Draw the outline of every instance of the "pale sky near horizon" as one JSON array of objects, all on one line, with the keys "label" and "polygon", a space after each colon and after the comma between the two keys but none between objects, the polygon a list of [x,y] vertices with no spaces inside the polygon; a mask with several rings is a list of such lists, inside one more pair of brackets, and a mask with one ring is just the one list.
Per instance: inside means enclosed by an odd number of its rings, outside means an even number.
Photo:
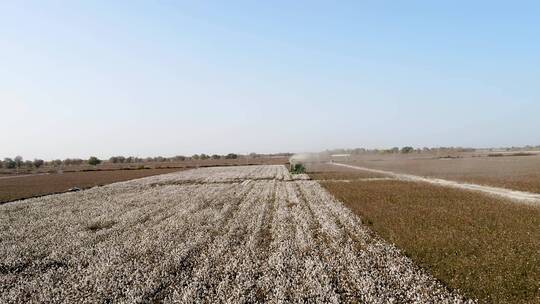
[{"label": "pale sky near horizon", "polygon": [[335,148],[411,146],[455,146],[486,147],[540,145],[540,1],[265,1],[1,1],[0,9],[0,157],[55,158],[122,155],[147,156],[191,155],[195,153],[302,152]]}]

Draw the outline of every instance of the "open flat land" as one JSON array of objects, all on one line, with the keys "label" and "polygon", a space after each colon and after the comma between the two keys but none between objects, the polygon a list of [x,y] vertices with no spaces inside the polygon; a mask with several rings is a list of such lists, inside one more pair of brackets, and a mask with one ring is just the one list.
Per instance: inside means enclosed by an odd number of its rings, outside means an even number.
[{"label": "open flat land", "polygon": [[452,288],[460,290],[466,295],[486,303],[540,303],[540,208],[494,197],[475,192],[449,188],[422,183],[380,179],[368,172],[326,164],[311,165],[311,176],[319,180],[322,186],[353,211],[370,227],[386,240],[397,245],[408,256],[415,262]]},{"label": "open flat land", "polygon": [[349,181],[369,179],[378,178],[382,178],[386,177],[385,175],[361,170],[357,170],[350,168],[337,166],[332,164],[326,163],[312,163],[305,165],[311,179],[325,181]]},{"label": "open flat land", "polygon": [[278,156],[262,156],[258,157],[244,157],[233,159],[219,158],[221,159],[187,159],[183,161],[178,160],[157,162],[158,161],[125,163],[112,163],[109,161],[105,161],[97,165],[93,166],[86,163],[79,165],[44,166],[39,168],[26,168],[14,169],[0,168],[0,177],[41,173],[57,173],[59,170],[65,173],[69,172],[92,171],[109,171],[114,170],[137,169],[189,169],[203,167],[249,165],[280,165],[288,163],[290,157]]},{"label": "open flat land", "polygon": [[50,174],[34,174],[18,176],[4,176],[0,177],[0,203],[54,193],[64,192],[71,188],[77,187],[82,189],[132,179],[178,171],[183,169],[172,168],[168,169],[152,169],[130,170],[83,171],[79,172],[52,173]]},{"label": "open flat land", "polygon": [[459,303],[465,301],[459,293],[449,290],[392,245],[380,238],[355,215],[314,181],[305,180],[305,175],[291,176],[284,166],[250,166],[246,167],[220,167],[189,170],[112,184],[83,191],[53,195],[8,203],[0,206],[0,302],[106,302],[129,303],[165,302],[248,303],[263,301],[274,303],[290,302],[441,303]]},{"label": "open flat land", "polygon": [[115,164],[107,162],[96,166],[84,165],[77,165],[61,167],[44,167],[39,169],[31,170],[0,169],[0,204],[5,202],[49,194],[64,192],[71,188],[77,187],[81,189],[144,177],[201,167],[228,166],[268,164],[272,165],[288,163],[288,158],[282,157],[256,157],[258,158],[234,159],[220,159],[190,160],[170,162],[132,163]]},{"label": "open flat land", "polygon": [[506,188],[515,190],[540,193],[540,155],[524,156],[484,157],[443,158],[432,158],[395,155],[397,156],[355,156],[345,159],[335,160],[341,163],[370,168],[408,174],[445,179],[454,181]]}]

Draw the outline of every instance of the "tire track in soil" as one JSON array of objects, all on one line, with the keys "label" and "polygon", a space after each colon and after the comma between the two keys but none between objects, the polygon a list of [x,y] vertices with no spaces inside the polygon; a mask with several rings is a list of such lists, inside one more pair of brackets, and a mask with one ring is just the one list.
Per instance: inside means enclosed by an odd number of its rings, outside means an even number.
[{"label": "tire track in soil", "polygon": [[261,285],[265,286],[265,289],[274,291],[271,293],[267,294],[265,300],[271,302],[290,302],[296,298],[295,291],[302,289],[302,283],[298,275],[302,273],[299,263],[299,256],[295,253],[299,252],[297,243],[295,241],[295,228],[288,205],[288,201],[284,188],[284,183],[279,182],[277,183],[275,204],[276,208],[271,227],[273,238],[270,247],[270,253],[268,257],[268,271],[261,279]]},{"label": "tire track in soil", "polygon": [[337,261],[335,257],[341,255],[336,248],[342,244],[334,244],[335,240],[323,230],[322,224],[325,220],[320,218],[308,199],[307,199],[305,191],[301,187],[302,182],[294,182],[295,192],[302,206],[308,211],[309,216],[308,220],[309,226],[309,233],[315,241],[318,246],[314,250],[319,257],[320,260],[327,266],[325,270],[332,290],[339,298],[340,303],[353,301],[354,295],[354,286],[349,279],[349,274],[345,266]]},{"label": "tire track in soil", "polygon": [[[219,218],[215,231],[210,235],[209,239],[201,241],[188,250],[188,255],[172,265],[170,265],[166,275],[160,280],[161,282],[158,287],[144,294],[140,302],[139,303],[157,302],[161,301],[170,296],[173,291],[171,287],[173,284],[177,286],[186,287],[188,286],[188,282],[192,279],[193,268],[197,265],[197,260],[201,252],[205,252],[218,235],[224,234],[223,229],[224,231],[229,222],[233,217],[234,213],[238,210],[239,205],[248,198],[248,194],[253,190],[253,184],[248,187],[244,187],[237,202],[233,202],[229,208],[228,207],[223,217]],[[202,209],[206,208],[211,204],[208,202]]]},{"label": "tire track in soil", "polygon": [[[217,295],[213,291],[219,294],[219,283],[234,277],[237,272],[235,266],[228,270],[226,266],[236,265],[240,259],[247,257],[237,252],[245,247],[249,234],[250,227],[243,225],[246,220],[257,214],[257,198],[265,197],[265,192],[264,184],[252,183],[252,191],[247,194],[247,198],[243,201],[239,202],[237,210],[234,216],[224,227],[224,232],[215,238],[205,251],[201,252],[200,260],[205,262],[197,266],[191,279],[192,282],[186,287],[183,293],[175,292],[175,299],[184,300],[191,298],[201,298],[214,299]],[[228,284],[229,291],[233,289],[233,284]],[[215,279],[220,277],[220,281]]]},{"label": "tire track in soil", "polygon": [[[320,226],[318,222],[314,220],[313,211],[306,200],[303,197],[296,184],[292,183],[287,185],[288,196],[292,206],[296,229],[296,240],[300,245],[301,253],[307,273],[312,273],[314,280],[307,281],[310,286],[304,292],[304,300],[316,300],[334,303],[341,299],[341,294],[339,286],[337,286],[337,281],[327,262],[327,252],[320,246],[324,241],[324,235],[320,233]],[[320,294],[313,291],[325,290]]]},{"label": "tire track in soil", "polygon": [[[92,266],[103,264],[99,260],[106,257],[110,259],[111,257],[103,256],[103,253],[107,253],[116,252],[115,256],[123,257],[130,254],[129,248],[129,244],[135,242],[134,240],[145,234],[152,233],[151,230],[160,231],[171,223],[167,223],[167,219],[163,219],[150,227],[141,227],[140,233],[136,233],[123,229],[119,233],[125,230],[125,234],[116,233],[117,238],[123,241],[117,244],[115,239],[105,237],[93,245],[94,250],[90,253],[87,264],[91,267],[80,269],[80,271],[86,272],[88,276],[95,275],[98,273],[101,281],[114,281],[117,275],[123,275],[128,265],[123,266],[123,268],[111,267],[102,271],[97,270]],[[196,196],[199,203],[194,203],[191,208],[184,208],[187,206],[177,206],[181,212],[177,212],[174,216],[180,220],[187,217],[197,217],[199,213],[206,209],[215,202],[220,202],[224,194],[223,189],[216,188],[209,192],[201,192]],[[179,267],[168,266],[173,274],[179,274],[178,269],[189,269],[192,260],[197,258],[197,247],[203,245],[204,239],[189,249],[181,253],[180,263]],[[97,293],[102,300],[113,299],[116,301],[122,300],[126,295],[116,290],[112,290],[102,294],[96,290],[96,287],[92,285],[84,285],[79,288],[88,290],[88,292]],[[160,252],[155,252],[151,249],[155,247],[150,244],[144,259],[158,263],[171,263],[168,261],[160,261]],[[182,231],[178,231],[176,240],[168,240],[180,242],[194,233],[188,230],[189,226],[184,226]],[[159,285],[154,289],[161,290],[166,283],[166,280],[162,280]],[[81,259],[80,253],[74,255]],[[154,296],[159,296],[159,292],[155,292]],[[235,190],[231,188],[224,193]],[[152,294],[152,290],[147,293]],[[136,272],[137,268],[132,270]]]}]

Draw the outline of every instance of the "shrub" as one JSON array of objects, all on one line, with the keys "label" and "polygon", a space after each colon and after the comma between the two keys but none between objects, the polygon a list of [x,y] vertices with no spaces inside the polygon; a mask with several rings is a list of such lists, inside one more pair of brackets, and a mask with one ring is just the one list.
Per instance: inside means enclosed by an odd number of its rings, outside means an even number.
[{"label": "shrub", "polygon": [[230,153],[226,155],[225,158],[228,159],[237,159],[238,157],[238,155],[233,153]]},{"label": "shrub", "polygon": [[36,168],[41,168],[39,167],[43,166],[44,162],[42,159],[34,159],[33,164]]},{"label": "shrub", "polygon": [[101,160],[94,156],[91,156],[88,160],[88,164],[93,165],[93,166],[97,165],[101,163]]},{"label": "shrub", "polygon": [[126,158],[122,156],[112,156],[111,158],[110,156],[109,162],[114,163],[122,163],[126,162]]},{"label": "shrub", "polygon": [[401,153],[406,154],[410,153],[414,151],[414,148],[409,146],[405,146],[407,147],[403,147],[401,150]]},{"label": "shrub", "polygon": [[20,168],[23,163],[23,159],[22,156],[16,156],[14,159],[15,164],[17,168]]},{"label": "shrub", "polygon": [[62,163],[67,166],[74,165],[81,165],[84,161],[81,159],[74,158],[76,159],[74,159],[68,158],[64,160],[63,159]]},{"label": "shrub", "polygon": [[10,158],[5,158],[3,162],[5,167],[5,168],[12,169],[16,167],[16,162]]}]

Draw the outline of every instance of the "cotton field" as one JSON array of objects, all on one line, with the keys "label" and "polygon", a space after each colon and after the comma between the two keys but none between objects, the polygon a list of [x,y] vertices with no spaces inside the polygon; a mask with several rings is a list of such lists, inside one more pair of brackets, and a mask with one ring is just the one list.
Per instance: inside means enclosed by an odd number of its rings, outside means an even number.
[{"label": "cotton field", "polygon": [[121,303],[148,302],[209,303],[284,302],[449,303],[466,302],[460,295],[449,291],[393,247],[375,235],[352,213],[314,181],[308,180],[306,175],[290,175],[284,166],[258,166],[205,168],[149,177],[86,190],[14,202],[0,206],[0,303],[42,302],[86,303],[107,302]]}]

